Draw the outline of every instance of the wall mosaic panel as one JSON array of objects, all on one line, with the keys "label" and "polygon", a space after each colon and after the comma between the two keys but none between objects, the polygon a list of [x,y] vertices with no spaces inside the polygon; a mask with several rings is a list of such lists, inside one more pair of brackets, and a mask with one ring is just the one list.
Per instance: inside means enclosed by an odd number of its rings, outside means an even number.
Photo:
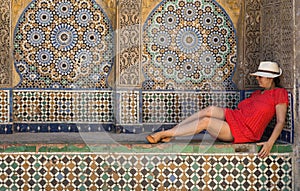
[{"label": "wall mosaic panel", "polygon": [[231,80],[236,64],[236,48],[237,44],[236,40],[235,29],[230,19],[225,11],[214,1],[177,1],[162,1],[152,12],[146,21],[143,30],[144,47],[143,52],[144,61],[143,62],[143,70],[146,80],[143,85],[143,89],[149,90],[166,89],[197,90],[218,90],[235,89]]},{"label": "wall mosaic panel", "polygon": [[192,155],[138,154],[126,154],[122,155],[100,154],[42,154],[39,153],[35,154],[0,154],[0,190],[151,190],[257,190],[265,191],[270,190],[284,190],[288,191],[293,189],[292,182],[292,158],[288,155],[280,155],[272,156],[262,159],[252,155]]},{"label": "wall mosaic panel", "polygon": [[63,131],[71,132],[80,130],[81,124],[89,124],[90,130],[91,131],[99,131],[98,127],[105,126],[105,124],[112,124],[114,121],[114,93],[111,91],[88,91],[90,92],[82,91],[43,91],[39,90],[35,91],[25,90],[20,91],[14,90],[13,93],[13,108],[14,110],[13,115],[15,126],[17,131],[23,131],[27,132],[34,131],[38,132]]},{"label": "wall mosaic panel", "polygon": [[0,134],[7,134],[12,133],[12,123],[10,115],[11,115],[11,106],[10,102],[11,98],[10,91],[8,90],[0,90]]},{"label": "wall mosaic panel", "polygon": [[14,47],[15,65],[21,77],[21,81],[16,88],[45,88],[62,89],[66,88],[105,89],[109,88],[107,83],[107,79],[113,63],[113,33],[110,22],[101,7],[93,0],[84,0],[80,1],[72,0],[68,1],[62,0],[54,0],[48,1],[38,0],[34,0],[27,7],[19,19],[14,34]]},{"label": "wall mosaic panel", "polygon": [[[111,90],[103,91],[65,90],[55,91],[51,89],[108,89],[108,76],[113,63],[114,49],[112,28],[109,20],[100,6],[94,0],[74,1],[56,0],[50,1],[34,0],[26,7],[18,21],[14,35],[14,44],[15,64],[22,80],[15,88],[24,90],[13,90],[13,121],[17,132],[45,132],[98,131],[104,128],[112,130],[116,124],[131,132],[148,132],[147,125],[162,126],[174,125],[200,109],[209,105],[234,108],[243,97],[243,92],[237,91],[231,79],[236,66],[237,42],[234,26],[224,9],[215,1],[163,1],[157,5],[146,20],[142,32],[140,27],[142,2],[127,0],[119,1],[117,8],[118,18],[118,53],[117,77],[119,81],[118,87],[130,87],[139,85],[142,79],[139,72],[143,71],[146,80],[143,84],[142,90],[130,90],[118,91],[115,98]],[[245,2],[246,20],[246,37],[245,72],[249,73],[256,68],[257,53],[261,50],[259,34],[261,24],[260,20],[261,10],[261,5],[274,12],[274,5],[280,4],[282,9],[289,9],[292,4],[290,0],[271,1],[252,0]],[[291,143],[293,135],[292,112],[290,109],[288,119],[288,125],[280,139]],[[286,30],[280,29],[283,35],[290,34],[288,10],[273,19],[271,12],[270,19],[274,21],[281,19],[286,21]],[[197,90],[218,89],[218,92],[203,91],[199,92],[186,91],[178,92],[168,91],[168,89]],[[143,66],[140,65],[141,55],[140,42],[143,31]],[[250,79],[246,82],[251,88],[253,84]],[[45,91],[31,90],[43,88],[50,89]],[[286,53],[288,59],[290,49],[285,49]],[[209,61],[216,61],[217,65],[212,65]],[[113,3],[105,2],[111,8]],[[2,117],[10,114],[2,112]],[[0,129],[6,131],[7,127]],[[165,91],[153,91],[160,89]]]},{"label": "wall mosaic panel", "polygon": [[117,99],[118,99],[116,107],[118,107],[116,110],[118,113],[120,117],[120,121],[117,122],[117,124],[124,124],[128,125],[135,124],[140,124],[141,126],[139,118],[140,116],[140,96],[139,91],[121,91],[117,93]]},{"label": "wall mosaic panel", "polygon": [[10,56],[10,41],[11,43],[10,36],[10,18],[11,20],[10,11],[10,0],[0,0],[1,7],[0,8],[0,87],[9,87],[11,84],[11,78],[10,71],[11,73]]},{"label": "wall mosaic panel", "polygon": [[11,113],[10,106],[10,91],[8,90],[0,90],[0,112],[1,110],[0,115],[0,124],[2,123],[6,123],[10,122],[10,111]]},{"label": "wall mosaic panel", "polygon": [[237,105],[241,98],[240,93],[238,92],[176,92],[150,91],[146,91],[142,93],[143,101],[143,106],[142,118],[143,123],[158,123],[165,124],[172,123],[172,124],[180,122],[189,116],[206,107],[212,105],[223,107],[236,108]]}]

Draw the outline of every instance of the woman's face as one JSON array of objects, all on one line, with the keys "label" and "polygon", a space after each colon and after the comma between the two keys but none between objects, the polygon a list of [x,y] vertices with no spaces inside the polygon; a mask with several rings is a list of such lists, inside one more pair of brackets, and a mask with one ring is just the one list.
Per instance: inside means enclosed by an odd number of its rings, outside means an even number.
[{"label": "woman's face", "polygon": [[268,89],[271,88],[273,82],[273,78],[262,77],[260,76],[256,76],[256,78],[260,87]]}]

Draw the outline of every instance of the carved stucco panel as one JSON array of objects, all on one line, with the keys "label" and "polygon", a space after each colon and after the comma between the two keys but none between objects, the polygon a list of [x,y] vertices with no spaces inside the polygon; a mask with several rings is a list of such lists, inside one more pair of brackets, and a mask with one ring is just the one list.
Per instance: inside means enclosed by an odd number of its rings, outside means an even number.
[{"label": "carved stucco panel", "polygon": [[279,63],[284,72],[283,71],[283,76],[281,79],[281,83],[284,87],[289,89],[293,87],[294,80],[293,75],[293,59],[294,61],[293,44],[294,39],[293,30],[293,16],[292,18],[293,10],[293,0],[274,0],[270,2],[264,1],[262,5],[262,12],[261,35],[261,60],[273,60]]},{"label": "carved stucco panel", "polygon": [[141,19],[141,1],[131,0],[120,0],[118,6],[117,35],[118,42],[117,57],[117,84],[120,86],[132,87],[139,86],[140,82],[140,70],[141,40],[141,29],[140,25]]},{"label": "carved stucco panel", "polygon": [[10,63],[10,16],[10,1],[8,0],[0,0],[1,5],[0,10],[0,87],[6,87],[11,85],[11,79],[10,74],[11,70]]}]

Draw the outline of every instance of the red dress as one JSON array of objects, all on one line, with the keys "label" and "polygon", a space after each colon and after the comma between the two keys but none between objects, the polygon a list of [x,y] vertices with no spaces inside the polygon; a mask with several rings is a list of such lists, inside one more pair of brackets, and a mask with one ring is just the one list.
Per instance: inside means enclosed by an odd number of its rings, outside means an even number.
[{"label": "red dress", "polygon": [[276,112],[276,105],[282,103],[288,104],[288,95],[287,91],[283,88],[277,88],[270,90],[265,90],[263,94],[258,90],[252,93],[250,97],[240,102],[237,109],[225,109],[225,116],[226,122],[230,125],[231,132],[234,138],[234,143],[255,142],[260,140],[266,127],[272,119]]}]

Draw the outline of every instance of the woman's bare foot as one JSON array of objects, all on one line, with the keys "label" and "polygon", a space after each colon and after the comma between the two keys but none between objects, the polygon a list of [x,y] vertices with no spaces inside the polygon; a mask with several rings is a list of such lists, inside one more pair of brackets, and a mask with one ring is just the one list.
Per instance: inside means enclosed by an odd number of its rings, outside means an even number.
[{"label": "woman's bare foot", "polygon": [[166,143],[170,142],[173,138],[171,137],[164,137],[166,138],[162,138],[161,141],[161,142]]},{"label": "woman's bare foot", "polygon": [[149,143],[154,144],[159,142],[160,140],[160,138],[155,137],[153,133],[152,135],[148,135],[146,138]]},{"label": "woman's bare foot", "polygon": [[158,133],[155,133],[147,136],[146,138],[149,143],[154,144],[158,143],[159,142],[167,143],[171,141],[172,139],[172,137],[163,137],[163,139],[161,135],[160,137],[159,131]]}]

